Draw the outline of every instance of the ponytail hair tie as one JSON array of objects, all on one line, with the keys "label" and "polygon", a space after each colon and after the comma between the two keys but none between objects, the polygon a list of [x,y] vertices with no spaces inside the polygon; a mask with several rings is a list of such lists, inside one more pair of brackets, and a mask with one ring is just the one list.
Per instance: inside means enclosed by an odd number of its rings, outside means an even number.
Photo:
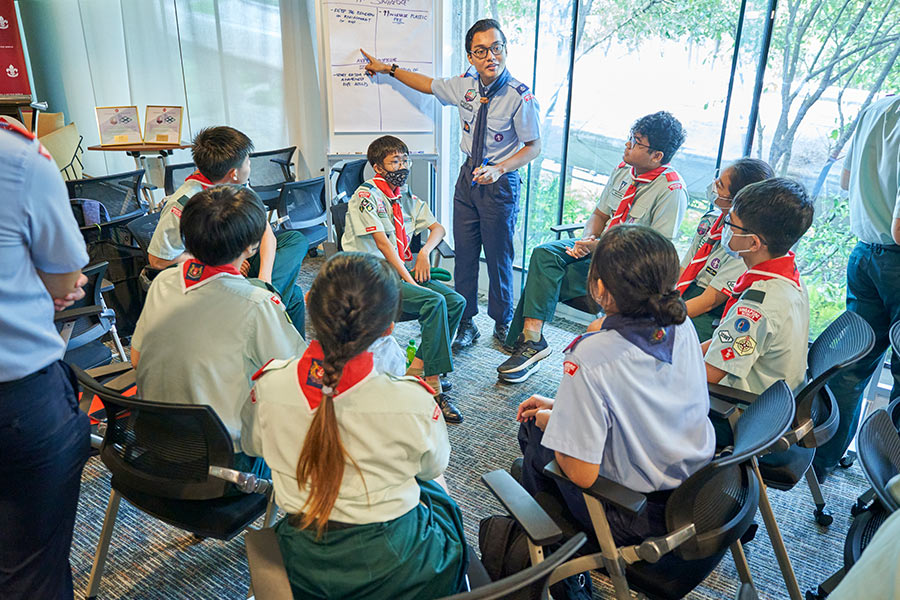
[{"label": "ponytail hair tie", "polygon": [[333,395],[334,391],[332,387],[328,386],[323,386],[321,389],[322,393],[329,396]]}]

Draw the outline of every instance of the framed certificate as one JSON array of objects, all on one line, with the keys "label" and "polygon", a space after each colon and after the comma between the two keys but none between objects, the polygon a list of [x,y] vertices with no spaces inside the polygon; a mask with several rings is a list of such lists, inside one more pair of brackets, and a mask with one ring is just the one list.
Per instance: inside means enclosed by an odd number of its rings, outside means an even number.
[{"label": "framed certificate", "polygon": [[141,134],[138,111],[136,106],[115,106],[111,107],[96,107],[95,109],[101,145],[117,145],[140,144],[143,140]]},{"label": "framed certificate", "polygon": [[143,140],[148,144],[180,144],[180,139],[183,110],[181,106],[169,106],[147,105],[145,115],[145,126]]}]

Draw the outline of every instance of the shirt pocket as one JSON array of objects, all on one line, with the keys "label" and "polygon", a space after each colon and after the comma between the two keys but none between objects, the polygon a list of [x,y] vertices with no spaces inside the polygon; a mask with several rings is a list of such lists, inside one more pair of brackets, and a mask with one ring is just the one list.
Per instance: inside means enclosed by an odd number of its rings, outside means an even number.
[{"label": "shirt pocket", "polygon": [[488,134],[493,142],[499,144],[510,143],[514,135],[513,122],[511,118],[498,118],[489,116],[487,120],[487,126]]},{"label": "shirt pocket", "polygon": [[626,223],[631,223],[646,224],[644,222],[648,216],[649,211],[649,207],[640,203],[636,200],[632,206],[627,216]]}]

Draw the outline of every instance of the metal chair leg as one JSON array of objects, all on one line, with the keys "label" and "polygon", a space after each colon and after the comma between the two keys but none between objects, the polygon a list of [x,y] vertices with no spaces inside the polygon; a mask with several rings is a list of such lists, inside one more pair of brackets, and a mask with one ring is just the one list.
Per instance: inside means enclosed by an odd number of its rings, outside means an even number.
[{"label": "metal chair leg", "polygon": [[598,542],[601,548],[605,569],[612,582],[617,600],[631,600],[631,595],[622,561],[614,540],[601,502],[595,498],[586,494],[584,496]]},{"label": "metal chair leg", "polygon": [[730,547],[734,563],[739,576],[740,583],[753,585],[752,577],[749,568],[748,562],[741,543],[738,539]]},{"label": "metal chair leg", "polygon": [[273,526],[275,518],[277,514],[278,507],[274,500],[274,495],[272,495],[269,500],[264,517],[264,521],[263,528],[269,528]]},{"label": "metal chair leg", "polygon": [[116,347],[118,355],[119,360],[123,362],[127,362],[127,358],[122,344],[118,335],[117,330],[115,324],[112,324],[109,331]]},{"label": "metal chair leg", "polygon": [[760,472],[757,459],[755,457],[750,461],[760,485],[759,508],[765,525],[791,600],[803,600],[787,551],[767,495],[767,489]]},{"label": "metal chair leg", "polygon": [[830,526],[833,521],[833,516],[824,510],[826,502],[824,498],[822,490],[812,467],[810,465],[805,474],[805,478],[816,506],[814,513],[815,518],[818,524],[824,527]]},{"label": "metal chair leg", "polygon": [[116,490],[111,490],[111,492],[106,511],[104,521],[96,550],[88,585],[85,594],[86,600],[96,598],[98,588],[100,584],[115,523],[121,497]]}]

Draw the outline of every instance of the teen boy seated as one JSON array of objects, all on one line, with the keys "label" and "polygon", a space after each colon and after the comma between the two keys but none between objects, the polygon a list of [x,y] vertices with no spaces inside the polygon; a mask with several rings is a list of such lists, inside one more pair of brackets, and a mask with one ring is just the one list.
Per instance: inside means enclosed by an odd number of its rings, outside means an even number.
[{"label": "teen boy seated", "polygon": [[[181,263],[191,258],[181,238],[179,223],[187,201],[198,192],[218,184],[247,185],[251,172],[249,155],[254,147],[252,141],[243,133],[231,127],[221,126],[202,129],[193,140],[192,156],[197,169],[173,194],[165,199],[159,222],[148,248],[150,266],[155,269],[163,269],[173,264]],[[295,283],[308,247],[308,241],[300,231],[286,231],[275,235],[268,225],[264,232],[259,252],[240,266],[240,271],[244,276],[257,278],[273,286],[279,294],[297,330],[304,335],[305,311],[303,293]]]},{"label": "teen boy seated", "polygon": [[686,209],[688,197],[682,177],[668,164],[687,136],[681,123],[668,112],[662,111],[640,118],[633,125],[626,143],[622,162],[611,175],[593,212],[585,224],[582,238],[578,240],[559,240],[540,245],[532,251],[526,283],[509,328],[506,345],[513,348],[512,356],[496,368],[500,382],[517,383],[525,381],[551,352],[542,334],[542,325],[553,317],[557,303],[587,295],[586,281],[591,255],[602,232],[621,223],[641,224],[650,227],[671,240],[678,231]]},{"label": "teen boy seated", "polygon": [[[434,397],[448,423],[461,423],[462,416],[441,387],[440,374],[453,371],[450,345],[466,305],[464,298],[449,287],[431,279],[429,254],[445,236],[445,229],[434,217],[427,204],[411,194],[405,185],[409,172],[408,148],[401,139],[391,136],[384,136],[372,141],[367,150],[367,158],[376,173],[375,177],[363,183],[349,201],[342,243],[343,250],[368,253],[388,261],[400,276],[402,313],[415,315],[420,323],[422,340],[407,374],[424,376],[425,381],[435,390]],[[409,238],[427,230],[430,234],[414,260],[409,248]]]},{"label": "teen boy seated", "polygon": [[715,328],[722,316],[724,307],[738,278],[743,274],[746,268],[742,260],[729,255],[723,248],[721,237],[724,223],[736,194],[747,185],[773,177],[773,171],[765,161],[751,158],[742,158],[724,169],[708,190],[709,201],[713,206],[700,220],[694,237],[681,263],[682,270],[676,288],[682,295],[690,317],[701,341],[710,339]]},{"label": "teen boy seated", "polygon": [[250,396],[251,376],[272,359],[288,359],[303,353],[308,346],[291,323],[281,299],[258,280],[244,278],[240,271],[241,266],[259,250],[264,233],[268,228],[265,207],[252,190],[240,186],[220,185],[196,193],[186,204],[180,219],[180,230],[189,257],[176,268],[164,270],[153,281],[132,339],[131,360],[136,369],[138,395],[150,401],[210,405],[232,435],[236,454],[235,468],[265,476],[264,461],[242,454],[240,445],[241,409]]},{"label": "teen boy seated", "polygon": [[721,245],[726,252],[743,260],[747,270],[737,281],[721,322],[711,339],[703,344],[708,381],[758,394],[782,378],[794,391],[805,382],[809,330],[809,302],[807,292],[796,267],[794,254],[790,249],[811,226],[815,209],[802,184],[789,179],[774,178],[747,186],[736,195],[722,233]]}]

